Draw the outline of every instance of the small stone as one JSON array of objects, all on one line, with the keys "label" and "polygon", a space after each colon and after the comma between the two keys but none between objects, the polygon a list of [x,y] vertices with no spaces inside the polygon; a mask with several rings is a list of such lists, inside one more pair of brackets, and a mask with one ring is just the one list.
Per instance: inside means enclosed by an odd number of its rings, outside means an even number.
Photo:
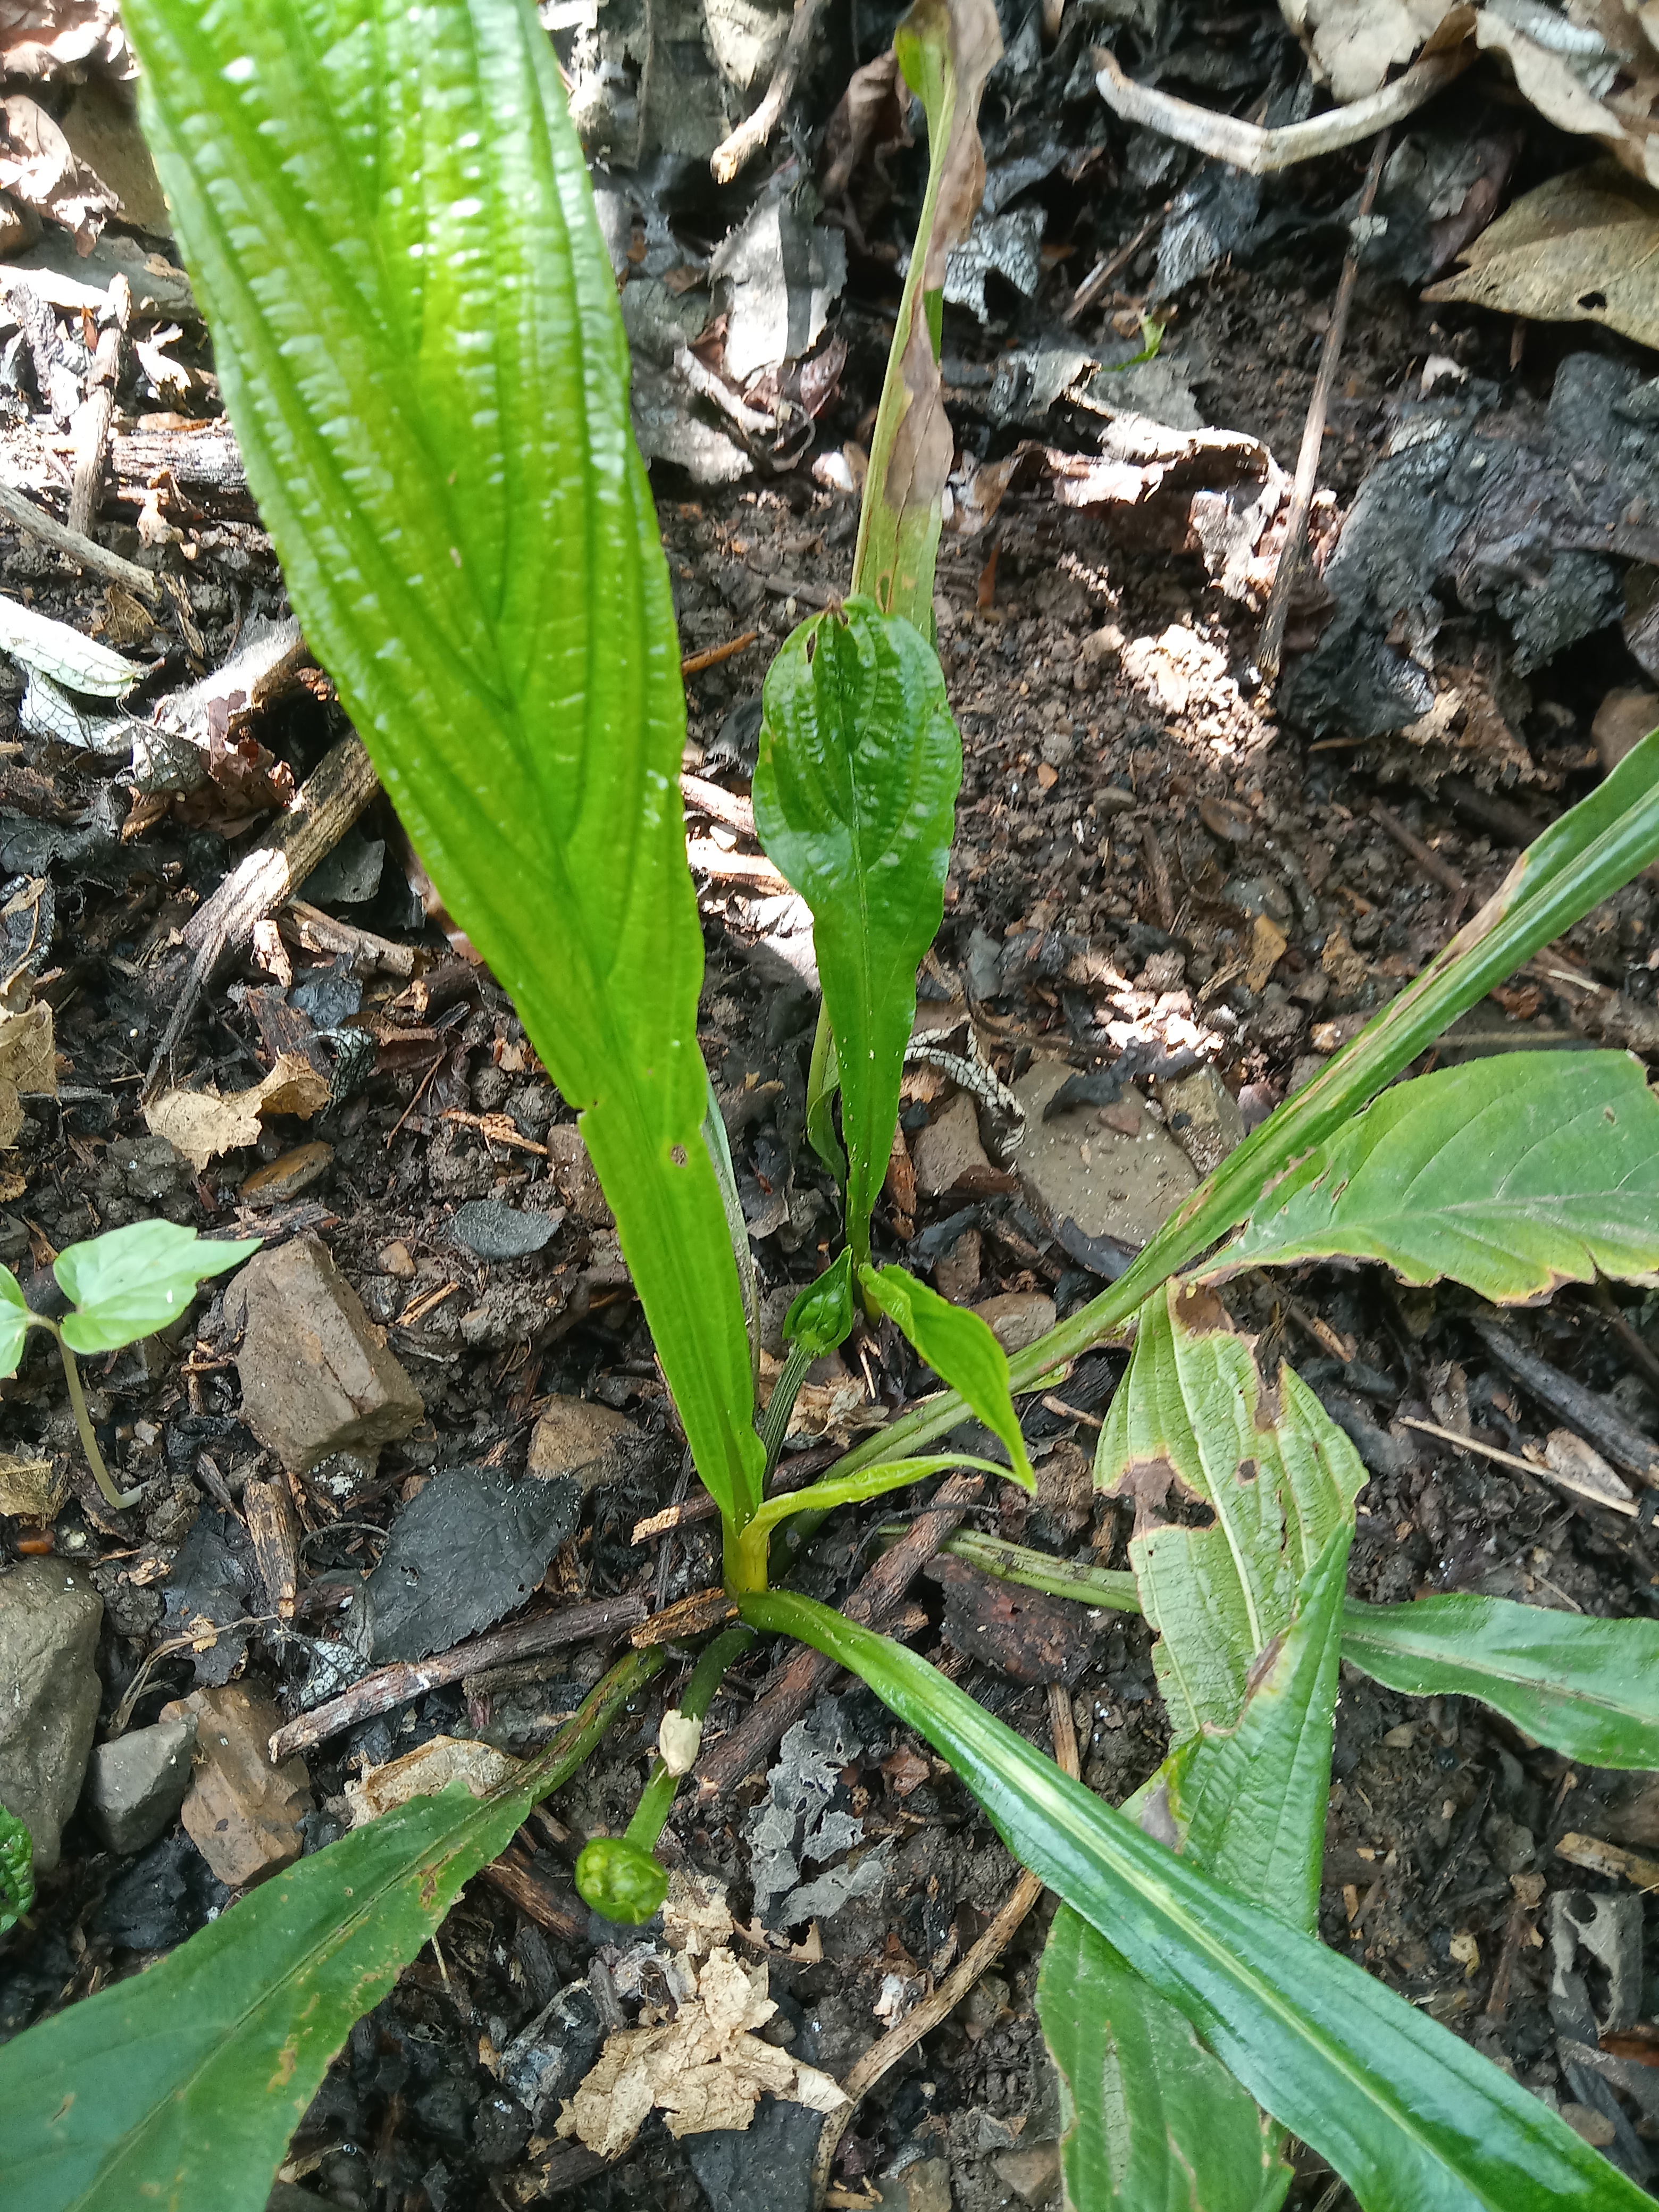
[{"label": "small stone", "polygon": [[913,2162],[895,2178],[883,2178],[877,2203],[884,2212],[951,2212],[952,2197],[949,2164],[944,2158],[931,2158]]},{"label": "small stone", "polygon": [[562,1202],[578,1220],[596,1227],[614,1227],[614,1219],[577,1125],[569,1123],[549,1127],[544,1139],[549,1156],[549,1167]]},{"label": "small stone", "polygon": [[286,1470],[302,1474],[333,1454],[352,1449],[373,1462],[380,1445],[406,1437],[425,1415],[420,1395],[318,1237],[307,1235],[259,1254],[240,1272],[226,1297],[227,1318],[244,1333],[237,1363],[243,1395],[243,1417],[260,1443],[276,1453]]},{"label": "small stone", "polygon": [[1294,1061],[1286,1081],[1285,1096],[1289,1097],[1304,1087],[1322,1071],[1325,1063],[1319,1053],[1300,1054]]},{"label": "small stone", "polygon": [[1146,1243],[1196,1186],[1199,1179],[1185,1152],[1150,1120],[1138,1137],[1101,1127],[1097,1109],[1088,1105],[1065,1109],[1045,1121],[1043,1109],[1072,1073],[1064,1061],[1040,1058],[1012,1087],[1025,1115],[1016,1164],[1028,1198],[1042,1218],[1057,1226],[1069,1218],[1087,1237],[1109,1237],[1134,1245]]},{"label": "small stone", "polygon": [[59,1464],[52,1460],[27,1459],[0,1453],[0,1515],[50,1522],[60,1510],[67,1488],[67,1463]]},{"label": "small stone", "polygon": [[563,1218],[561,1211],[524,1211],[497,1199],[471,1200],[459,1207],[450,1228],[453,1240],[475,1255],[489,1262],[504,1262],[525,1257],[542,1249],[552,1238]]},{"label": "small stone", "polygon": [[1133,791],[1121,785],[1111,784],[1096,793],[1093,803],[1098,811],[1112,816],[1134,811],[1139,803]]},{"label": "small stone", "polygon": [[1075,742],[1068,733],[1055,732],[1044,736],[1042,743],[1041,752],[1043,764],[1057,770],[1070,764],[1075,757]]},{"label": "small stone", "polygon": [[1085,694],[1097,689],[1108,669],[1121,655],[1125,641],[1123,634],[1117,625],[1108,622],[1085,637],[1079,648],[1073,672],[1073,688]]},{"label": "small stone", "polygon": [[955,1303],[967,1303],[979,1286],[981,1270],[981,1238],[980,1231],[971,1229],[963,1231],[934,1265],[934,1285],[939,1294]]},{"label": "small stone", "polygon": [[1617,688],[1606,693],[1592,722],[1591,735],[1603,771],[1609,773],[1659,722],[1659,694],[1649,689]]},{"label": "small stone", "polygon": [[288,1203],[324,1179],[334,1158],[334,1147],[320,1139],[294,1149],[252,1173],[240,1186],[239,1196],[243,1204],[257,1207],[266,1207]]},{"label": "small stone", "polygon": [[269,1741],[283,1720],[276,1706],[240,1683],[201,1690],[162,1708],[162,1720],[196,1721],[195,1771],[182,1805],[183,1825],[217,1879],[233,1889],[243,1889],[299,1857],[303,1848],[303,1817],[313,1807],[307,1769],[296,1754],[273,1768],[270,1759]]},{"label": "small stone", "polygon": [[935,1197],[973,1185],[996,1173],[981,1143],[976,1110],[972,1098],[959,1093],[915,1138],[912,1152],[918,1191],[926,1196]]},{"label": "small stone", "polygon": [[153,1203],[177,1189],[188,1174],[187,1164],[167,1138],[158,1134],[125,1138],[110,1147],[109,1158],[122,1172],[129,1196]]},{"label": "small stone", "polygon": [[161,1721],[97,1747],[91,1756],[83,1803],[94,1829],[109,1850],[125,1856],[138,1852],[157,1839],[172,1824],[191,1785],[197,1724],[194,1717]]},{"label": "small stone", "polygon": [[999,2179],[1027,2203],[1039,2206],[1049,2204],[1058,2194],[1060,2179],[1059,2144],[1050,2142],[995,2151],[990,2161]]},{"label": "small stone", "polygon": [[1166,1113],[1168,1127],[1201,1176],[1207,1176],[1245,1138],[1246,1129],[1241,1108],[1212,1066],[1207,1064],[1185,1077],[1168,1081],[1159,1085],[1159,1099]]},{"label": "small stone", "polygon": [[37,1872],[51,1872],[58,1863],[61,1830],[80,1796],[102,1692],[94,1661],[103,1612],[102,1601],[83,1576],[54,1559],[26,1559],[0,1578],[0,1803],[30,1829]]},{"label": "small stone", "polygon": [[416,1273],[416,1264],[406,1244],[399,1240],[383,1247],[378,1255],[378,1265],[385,1274],[400,1279],[411,1279]]},{"label": "small stone", "polygon": [[637,1428],[621,1413],[592,1401],[556,1395],[548,1401],[532,1433],[527,1454],[526,1473],[544,1479],[572,1476],[584,1492],[617,1480],[628,1472],[637,1446],[643,1441]]},{"label": "small stone", "polygon": [[999,1294],[981,1302],[973,1310],[987,1322],[1006,1353],[1012,1354],[1026,1348],[1054,1327],[1058,1311],[1053,1299],[1038,1292],[1014,1291]]},{"label": "small stone", "polygon": [[1589,2145],[1598,2148],[1607,2148],[1616,2140],[1616,2130],[1611,2117],[1600,2111],[1569,2100],[1562,2103],[1559,2108],[1561,2119]]},{"label": "small stone", "polygon": [[1138,988],[1147,992],[1161,994],[1180,990],[1185,981],[1185,955],[1176,946],[1152,954],[1145,963],[1137,981]]}]

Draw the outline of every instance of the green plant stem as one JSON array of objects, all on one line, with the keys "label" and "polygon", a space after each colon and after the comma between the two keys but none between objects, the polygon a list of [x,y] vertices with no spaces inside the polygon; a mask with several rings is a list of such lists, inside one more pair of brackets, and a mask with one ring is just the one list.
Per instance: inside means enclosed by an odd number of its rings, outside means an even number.
[{"label": "green plant stem", "polygon": [[794,1406],[814,1354],[804,1342],[793,1343],[764,1413],[757,1426],[766,1453],[763,1482],[769,1483],[776,1468]]},{"label": "green plant stem", "polygon": [[[1213,1244],[1251,1211],[1268,1183],[1295,1158],[1340,1126],[1403,1070],[1460,1014],[1637,874],[1659,853],[1659,732],[1645,738],[1590,797],[1571,810],[1527,852],[1492,899],[1353,1042],[1230,1155],[1151,1241],[1122,1278],[1052,1331],[1009,1359],[1011,1388],[1028,1391],[1040,1376],[1120,1331],[1153,1291]],[[954,1427],[968,1410],[959,1393],[942,1393],[840,1461],[836,1476],[919,1449]]]},{"label": "green plant stem", "polygon": [[125,1510],[137,1502],[143,1495],[142,1486],[125,1494],[118,1489],[109,1474],[96,1440],[74,1354],[56,1325],[41,1318],[39,1324],[49,1328],[58,1347],[73,1413],[92,1474],[104,1498],[117,1510]]},{"label": "green plant stem", "polygon": [[[703,1650],[682,1694],[677,1709],[687,1718],[702,1721],[726,1672],[757,1640],[756,1632],[742,1625],[727,1629]],[[671,1772],[659,1756],[655,1758],[635,1813],[624,1833],[624,1840],[648,1852],[653,1851],[670,1813],[682,1778]]]},{"label": "green plant stem", "polygon": [[[974,1530],[958,1529],[939,1547],[981,1571],[1012,1583],[1091,1606],[1139,1614],[1142,1609],[1135,1576],[1132,1572],[1098,1568],[1048,1554]],[[892,1533],[903,1533],[896,1525]]]},{"label": "green plant stem", "polygon": [[1018,1480],[1008,1466],[963,1453],[946,1454],[867,1467],[848,1475],[830,1479],[766,1501],[744,1528],[739,1540],[748,1576],[752,1577],[758,1565],[760,1579],[744,1579],[744,1590],[765,1589],[764,1571],[772,1530],[783,1520],[798,1514],[811,1514],[814,1529],[830,1511],[959,1468],[972,1468],[1012,1482]]}]

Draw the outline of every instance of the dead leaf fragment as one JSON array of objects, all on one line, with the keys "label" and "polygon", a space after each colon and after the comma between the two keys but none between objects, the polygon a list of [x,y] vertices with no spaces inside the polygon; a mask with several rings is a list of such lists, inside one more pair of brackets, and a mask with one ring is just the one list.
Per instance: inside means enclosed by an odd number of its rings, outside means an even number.
[{"label": "dead leaf fragment", "polygon": [[222,1095],[210,1089],[195,1092],[178,1088],[161,1094],[146,1108],[146,1123],[152,1133],[165,1136],[199,1172],[221,1154],[258,1141],[264,1114],[288,1114],[308,1120],[328,1104],[329,1080],[301,1055],[284,1054],[260,1083],[240,1092]]},{"label": "dead leaf fragment", "polygon": [[344,1793],[350,1809],[349,1826],[361,1826],[417,1796],[437,1794],[454,1782],[463,1782],[474,1796],[481,1796],[512,1776],[520,1762],[484,1743],[440,1735],[400,1758],[368,1770],[360,1779],[346,1783]]},{"label": "dead leaf fragment", "polygon": [[1473,243],[1461,271],[1424,291],[1425,301],[1468,302],[1536,320],[1599,322],[1645,345],[1659,346],[1659,192],[1633,180],[1609,162],[1558,176],[1519,199]]},{"label": "dead leaf fragment", "polygon": [[24,1121],[21,1097],[24,1093],[57,1094],[54,1023],[52,1007],[40,1003],[21,1012],[0,1016],[0,1149],[9,1149],[16,1143]]},{"label": "dead leaf fragment", "polygon": [[662,2110],[675,2136],[715,2129],[747,2129],[763,2093],[827,2113],[848,2100],[834,2080],[754,2034],[778,2009],[768,1994],[767,1966],[744,1966],[723,1947],[714,1948],[696,1978],[696,1995],[682,2001],[672,2022],[617,2033],[607,2039],[596,2064],[563,2108],[556,2127],[561,2138],[576,2137],[600,2156],[611,2160],[627,2150],[652,2109]]}]

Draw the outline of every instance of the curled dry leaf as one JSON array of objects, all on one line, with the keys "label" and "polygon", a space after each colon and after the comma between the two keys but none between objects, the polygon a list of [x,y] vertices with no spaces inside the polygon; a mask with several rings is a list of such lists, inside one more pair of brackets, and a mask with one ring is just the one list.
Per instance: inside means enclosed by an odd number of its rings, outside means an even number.
[{"label": "curled dry leaf", "polygon": [[440,1734],[402,1757],[368,1770],[359,1780],[346,1783],[344,1794],[350,1809],[349,1825],[356,1828],[416,1797],[437,1794],[454,1782],[463,1782],[474,1796],[482,1797],[516,1772],[520,1762],[488,1745]]},{"label": "curled dry leaf", "polygon": [[119,211],[119,198],[86,165],[78,160],[60,125],[28,95],[17,93],[0,101],[0,184],[16,199],[70,229],[83,252],[94,244],[106,217]]},{"label": "curled dry leaf", "polygon": [[301,1055],[284,1054],[261,1082],[240,1092],[222,1095],[215,1091],[170,1090],[155,1099],[146,1109],[146,1123],[152,1133],[165,1137],[200,1171],[217,1156],[258,1142],[264,1114],[289,1114],[309,1120],[328,1103],[330,1080]]},{"label": "curled dry leaf", "polygon": [[620,2033],[609,2038],[596,2064],[565,2106],[556,2128],[561,2138],[575,2137],[607,2160],[626,2152],[652,2109],[661,2109],[675,2136],[715,2129],[747,2129],[763,2093],[828,2112],[847,2100],[831,2077],[754,2034],[778,2009],[767,1993],[769,1971],[763,1962],[746,1968],[726,1948],[715,1948],[695,1978],[695,1995],[682,2000],[672,2021]]},{"label": "curled dry leaf", "polygon": [[1643,344],[1659,347],[1659,195],[1605,161],[1555,177],[1516,202],[1474,242],[1459,272],[1425,290],[1426,301],[1469,302],[1537,321],[1597,321]]}]

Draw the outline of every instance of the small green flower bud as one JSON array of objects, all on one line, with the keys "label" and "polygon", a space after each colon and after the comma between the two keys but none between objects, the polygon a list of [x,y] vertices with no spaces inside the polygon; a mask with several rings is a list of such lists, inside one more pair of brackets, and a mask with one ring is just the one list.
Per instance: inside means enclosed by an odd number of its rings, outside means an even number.
[{"label": "small green flower bud", "polygon": [[584,1847],[576,1866],[576,1883],[580,1894],[592,1909],[612,1921],[638,1925],[648,1921],[662,1905],[669,1887],[669,1875],[650,1853],[625,1838],[595,1838]]}]

